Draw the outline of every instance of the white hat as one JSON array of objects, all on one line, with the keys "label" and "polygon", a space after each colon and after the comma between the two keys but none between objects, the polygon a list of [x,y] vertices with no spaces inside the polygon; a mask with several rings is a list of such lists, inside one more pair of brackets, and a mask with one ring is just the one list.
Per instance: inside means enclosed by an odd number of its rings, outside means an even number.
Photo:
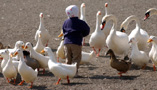
[{"label": "white hat", "polygon": [[67,15],[67,16],[71,18],[72,17],[78,17],[79,11],[78,7],[75,5],[72,5],[68,6],[65,10],[65,11]]}]

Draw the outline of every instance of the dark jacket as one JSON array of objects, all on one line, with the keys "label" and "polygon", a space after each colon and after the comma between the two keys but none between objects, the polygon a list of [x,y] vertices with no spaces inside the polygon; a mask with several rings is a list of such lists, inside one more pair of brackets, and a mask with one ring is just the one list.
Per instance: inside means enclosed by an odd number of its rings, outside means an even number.
[{"label": "dark jacket", "polygon": [[90,29],[86,22],[85,23],[82,19],[81,21],[78,17],[72,17],[74,18],[70,18],[65,21],[62,28],[63,29],[64,37],[64,44],[73,44],[82,45],[82,41],[83,37],[87,36],[88,34],[89,36],[90,30]]}]

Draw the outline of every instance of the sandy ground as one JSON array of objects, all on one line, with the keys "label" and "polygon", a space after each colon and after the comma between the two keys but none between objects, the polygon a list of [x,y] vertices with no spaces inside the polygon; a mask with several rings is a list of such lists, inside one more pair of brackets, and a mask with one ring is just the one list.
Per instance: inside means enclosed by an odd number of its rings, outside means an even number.
[{"label": "sandy ground", "polygon": [[[35,33],[38,28],[39,24],[39,13],[42,12],[44,13],[44,20],[45,26],[48,30],[52,37],[50,41],[49,46],[53,49],[54,53],[55,53],[58,46],[61,40],[57,37],[60,32],[62,25],[64,21],[67,17],[65,13],[65,9],[68,5],[75,4],[79,7],[83,1],[86,5],[86,18],[89,25],[91,29],[91,34],[95,29],[96,14],[98,10],[102,11],[103,16],[105,13],[104,5],[107,1],[109,5],[108,10],[110,14],[114,14],[118,19],[118,25],[117,30],[119,30],[120,25],[124,19],[131,15],[136,15],[140,20],[141,28],[147,31],[149,35],[153,35],[157,36],[157,23],[156,25],[157,17],[153,16],[146,21],[143,21],[144,15],[146,10],[153,7],[157,9],[157,0],[0,0],[0,41],[5,45],[10,44],[13,48],[16,41],[21,40],[25,42],[32,42],[35,46],[36,42],[34,39]],[[40,89],[41,90],[100,90],[156,90],[157,88],[156,84],[157,80],[156,76],[157,72],[153,71],[152,65],[151,61],[148,65],[145,70],[138,69],[133,66],[123,77],[119,77],[116,70],[110,67],[109,61],[109,57],[105,56],[105,49],[103,49],[100,54],[100,57],[92,59],[89,64],[81,65],[79,71],[79,76],[81,77],[70,79],[71,83],[67,84],[66,80],[62,80],[58,86],[53,84],[57,82],[58,78],[54,77],[54,75],[47,70],[45,75],[39,74],[37,79],[34,83],[32,90]],[[17,80],[16,85],[11,84],[7,83],[2,74],[0,72],[0,89],[7,90],[12,90],[10,89],[19,90],[27,90],[29,85],[25,83],[22,87],[17,85],[20,81]],[[89,51],[93,50],[88,46],[83,46],[83,51],[91,52]],[[135,25],[134,21],[129,27],[129,30],[126,32],[129,34]],[[90,36],[89,35],[86,40],[87,44]],[[149,53],[150,48],[148,48],[146,52]]]}]

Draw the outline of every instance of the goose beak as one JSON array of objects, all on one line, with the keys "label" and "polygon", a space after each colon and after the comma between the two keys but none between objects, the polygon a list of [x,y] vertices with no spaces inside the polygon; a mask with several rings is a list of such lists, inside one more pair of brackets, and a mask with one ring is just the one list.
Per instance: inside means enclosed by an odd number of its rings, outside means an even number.
[{"label": "goose beak", "polygon": [[105,24],[101,24],[101,30],[103,30],[105,26]]},{"label": "goose beak", "polygon": [[61,32],[59,36],[58,34],[58,37],[62,37],[63,36],[63,32]]},{"label": "goose beak", "polygon": [[45,53],[45,51],[43,50],[39,53]]},{"label": "goose beak", "polygon": [[148,17],[148,16],[145,16],[144,21],[149,18]]},{"label": "goose beak", "polygon": [[153,41],[154,40],[150,39],[146,42],[149,43]]},{"label": "goose beak", "polygon": [[12,55],[11,53],[11,57],[15,56],[19,53],[17,52],[16,52]]},{"label": "goose beak", "polygon": [[29,47],[25,46],[24,49],[25,50]]},{"label": "goose beak", "polygon": [[24,45],[22,47],[24,50]]}]

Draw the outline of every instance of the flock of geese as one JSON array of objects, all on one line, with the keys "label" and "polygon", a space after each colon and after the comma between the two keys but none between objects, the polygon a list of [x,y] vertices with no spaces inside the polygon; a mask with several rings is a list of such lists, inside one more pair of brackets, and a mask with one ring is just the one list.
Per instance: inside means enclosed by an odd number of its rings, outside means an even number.
[{"label": "flock of geese", "polygon": [[[124,73],[128,71],[131,66],[131,64],[134,64],[143,69],[145,68],[149,60],[151,59],[153,63],[153,67],[155,71],[156,70],[155,66],[157,65],[157,37],[155,36],[149,36],[147,32],[140,27],[140,23],[138,17],[134,15],[129,16],[129,17],[124,20],[120,27],[120,31],[117,31],[117,19],[114,15],[110,14],[107,13],[107,9],[108,5],[109,4],[105,3],[105,9],[106,13],[104,17],[101,16],[101,12],[99,11],[97,12],[96,17],[96,26],[95,30],[91,35],[89,40],[89,44],[92,49],[94,50],[90,52],[90,53],[82,51],[82,54],[81,63],[91,62],[90,61],[94,56],[99,57],[99,54],[102,48],[108,48],[106,55],[110,54],[110,58],[111,60],[110,64],[112,68],[117,69],[119,75],[122,76],[122,73]],[[70,65],[63,63],[59,63],[59,58],[65,59],[64,50],[64,39],[61,41],[59,46],[56,51],[57,59],[56,59],[54,54],[51,49],[48,45],[51,36],[48,31],[44,26],[43,13],[40,13],[39,18],[40,16],[40,24],[38,30],[37,30],[35,35],[36,45],[34,46],[29,42],[25,43],[25,45],[23,41],[18,41],[15,43],[15,47],[12,49],[1,49],[0,51],[0,55],[2,60],[1,65],[1,69],[0,69],[6,80],[10,83],[11,80],[13,80],[15,85],[17,76],[18,72],[19,73],[21,77],[22,81],[17,85],[21,85],[25,82],[27,83],[31,83],[31,84],[29,88],[32,88],[33,84],[33,83],[36,79],[38,74],[39,68],[43,68],[43,74],[45,73],[45,69],[48,68],[48,70],[54,74],[55,76],[59,78],[57,83],[55,84],[58,85],[61,79],[67,79],[68,84],[70,82],[69,78],[73,78],[75,76],[76,72],[76,63],[74,63]],[[124,31],[127,30],[128,26],[131,21],[135,21],[136,22],[136,26],[129,35]],[[80,8],[81,16],[80,14],[80,19],[85,21],[86,22],[87,22],[85,16],[85,3],[82,3]],[[145,20],[148,18],[153,15],[157,15],[157,9],[153,8],[152,8],[147,11],[146,12],[145,17],[146,15]],[[152,43],[152,47],[149,53],[149,57],[145,52],[145,51],[148,47],[148,43]],[[117,56],[121,56],[124,58],[122,59],[117,59],[116,55]],[[62,37],[63,39],[63,33],[61,30],[61,34],[57,37]],[[84,46],[86,36],[83,40],[83,44]],[[131,47],[131,55],[128,55],[130,50]],[[95,50],[98,49],[98,52]]]}]

